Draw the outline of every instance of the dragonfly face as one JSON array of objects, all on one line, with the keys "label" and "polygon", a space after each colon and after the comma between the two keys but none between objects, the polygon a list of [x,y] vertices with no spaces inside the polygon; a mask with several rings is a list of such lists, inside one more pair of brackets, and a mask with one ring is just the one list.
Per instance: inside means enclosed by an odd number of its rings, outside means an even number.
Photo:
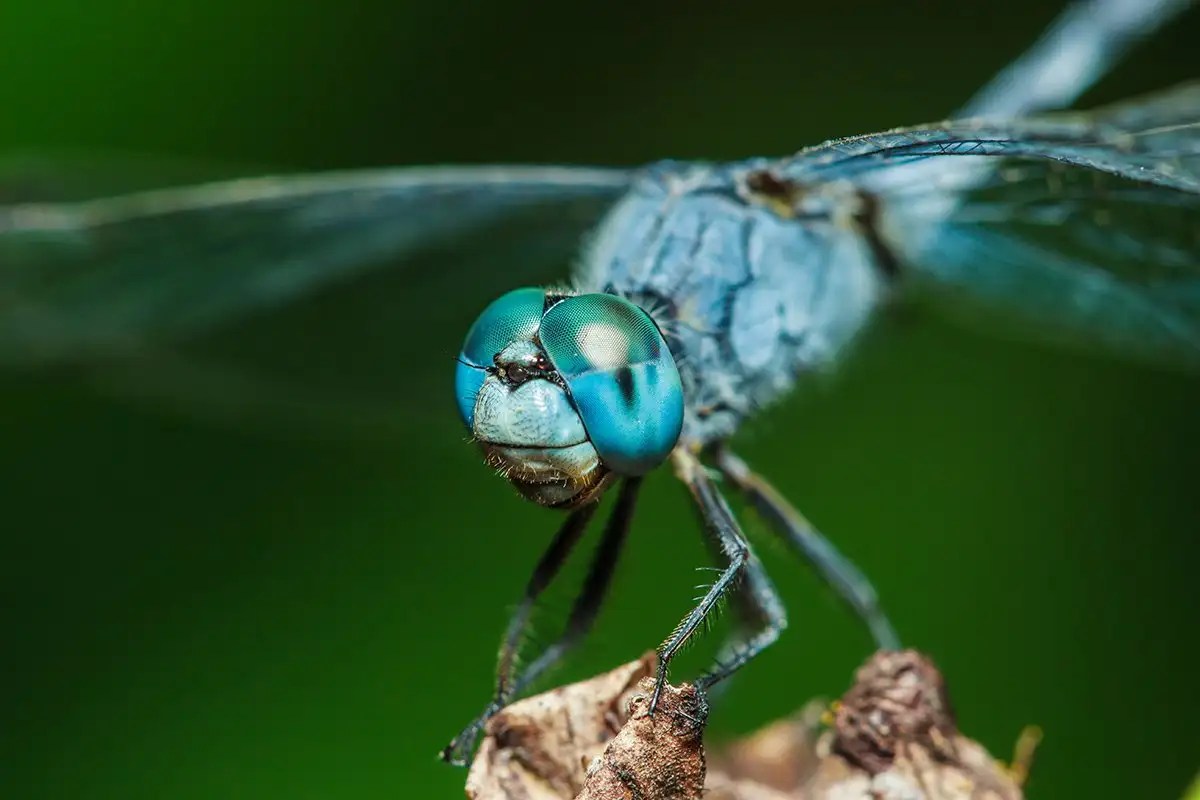
[{"label": "dragonfly face", "polygon": [[464,423],[483,448],[487,461],[502,470],[524,496],[546,506],[572,508],[595,498],[614,476],[640,476],[662,463],[677,442],[683,422],[683,390],[675,361],[658,327],[644,310],[622,297],[598,293],[574,295],[525,287],[503,295],[483,311],[468,333],[456,369],[456,400]]}]

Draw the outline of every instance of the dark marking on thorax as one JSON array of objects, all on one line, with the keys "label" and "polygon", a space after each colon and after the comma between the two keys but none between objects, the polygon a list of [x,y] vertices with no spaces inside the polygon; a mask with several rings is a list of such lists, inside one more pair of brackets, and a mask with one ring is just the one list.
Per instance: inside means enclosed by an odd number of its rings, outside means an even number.
[{"label": "dark marking on thorax", "polygon": [[[809,191],[808,187],[797,181],[782,177],[767,169],[759,169],[747,173],[743,179],[743,191],[738,194],[746,201],[759,203],[785,219],[815,219],[832,220],[834,215],[826,211],[817,216],[802,211],[800,205]],[[849,198],[855,204],[851,218],[856,229],[863,237],[872,253],[874,262],[883,276],[890,282],[896,280],[901,272],[901,263],[881,234],[879,225],[880,205],[878,197],[864,190],[855,188]]]},{"label": "dark marking on thorax", "polygon": [[902,266],[899,259],[884,240],[879,228],[880,204],[877,196],[859,189],[858,193],[859,207],[856,211],[853,218],[856,225],[862,234],[874,257],[874,261],[881,273],[889,282],[893,282],[899,278]]}]

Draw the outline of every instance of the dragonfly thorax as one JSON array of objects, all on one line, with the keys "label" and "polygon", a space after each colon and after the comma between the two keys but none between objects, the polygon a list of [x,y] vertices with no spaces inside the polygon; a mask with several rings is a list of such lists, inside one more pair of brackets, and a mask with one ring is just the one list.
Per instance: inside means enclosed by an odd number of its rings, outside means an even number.
[{"label": "dragonfly thorax", "polygon": [[883,293],[884,273],[867,238],[841,219],[853,215],[859,201],[842,190],[828,196],[806,196],[806,203],[827,202],[828,218],[801,221],[772,204],[759,201],[747,181],[763,171],[758,161],[723,167],[684,167],[668,162],[646,172],[599,225],[584,256],[578,285],[640,299],[649,307],[659,307],[681,370],[688,403],[683,435],[690,442],[706,444],[727,439],[748,416],[790,391],[797,377],[832,365],[865,324]]}]

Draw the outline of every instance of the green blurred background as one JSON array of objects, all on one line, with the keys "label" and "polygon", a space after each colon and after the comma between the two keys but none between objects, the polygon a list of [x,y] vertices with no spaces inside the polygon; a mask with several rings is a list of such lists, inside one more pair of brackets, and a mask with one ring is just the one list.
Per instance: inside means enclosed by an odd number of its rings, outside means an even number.
[{"label": "green blurred background", "polygon": [[[510,605],[560,517],[518,501],[465,444],[449,398],[449,359],[481,303],[508,281],[500,267],[452,279],[471,288],[461,297],[397,279],[369,285],[374,301],[400,317],[434,304],[449,309],[418,343],[332,324],[346,303],[313,301],[298,318],[253,320],[234,337],[269,358],[294,359],[288,334],[399,381],[407,398],[387,436],[342,436],[177,412],[151,399],[130,400],[61,373],[3,376],[0,568],[5,673],[0,698],[0,796],[7,798],[458,797],[466,774],[437,763],[434,753],[486,701],[497,640]],[[656,159],[782,154],[825,138],[943,117],[1035,37],[1055,11],[1045,2],[675,4],[645,0],[589,10],[581,4],[296,3],[279,0],[5,0],[0,5],[0,152],[152,153],[212,164],[302,170],[409,163],[523,161],[635,164]],[[905,640],[932,653],[947,674],[963,728],[1004,757],[1023,724],[1037,722],[1047,730],[1030,792],[1033,797],[1178,797],[1200,761],[1196,583],[1200,381],[1191,376],[982,337],[911,310],[884,319],[841,373],[771,410],[738,437],[739,449],[871,574]],[[862,629],[746,516],[792,612],[792,629],[721,696],[711,723],[715,738],[747,731],[817,695],[838,695],[870,648]],[[657,643],[686,608],[704,552],[681,490],[664,474],[651,479],[612,600],[588,644],[555,679],[577,678],[630,659]],[[1095,104],[1197,77],[1200,14],[1190,13],[1087,96]],[[570,594],[569,582],[553,591],[538,626],[547,640]],[[428,355],[447,365],[410,382],[407,365]],[[701,668],[703,647],[676,674],[683,678]]]}]

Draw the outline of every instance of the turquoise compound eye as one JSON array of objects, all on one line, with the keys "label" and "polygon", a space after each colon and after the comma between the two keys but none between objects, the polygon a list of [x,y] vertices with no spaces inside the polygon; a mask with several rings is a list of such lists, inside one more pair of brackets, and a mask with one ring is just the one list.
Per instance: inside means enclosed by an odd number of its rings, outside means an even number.
[{"label": "turquoise compound eye", "polygon": [[522,288],[506,293],[486,307],[469,330],[456,366],[455,385],[456,402],[461,416],[469,430],[473,426],[476,397],[487,376],[483,368],[493,366],[493,357],[514,341],[532,339],[537,333],[545,302],[545,292],[538,288]]},{"label": "turquoise compound eye", "polygon": [[677,442],[683,421],[683,392],[676,364],[656,325],[642,309],[621,297],[605,294],[589,294],[567,298],[552,307],[543,317],[539,334],[544,350],[566,383],[592,443],[605,465],[620,475],[642,475],[662,462]]}]

